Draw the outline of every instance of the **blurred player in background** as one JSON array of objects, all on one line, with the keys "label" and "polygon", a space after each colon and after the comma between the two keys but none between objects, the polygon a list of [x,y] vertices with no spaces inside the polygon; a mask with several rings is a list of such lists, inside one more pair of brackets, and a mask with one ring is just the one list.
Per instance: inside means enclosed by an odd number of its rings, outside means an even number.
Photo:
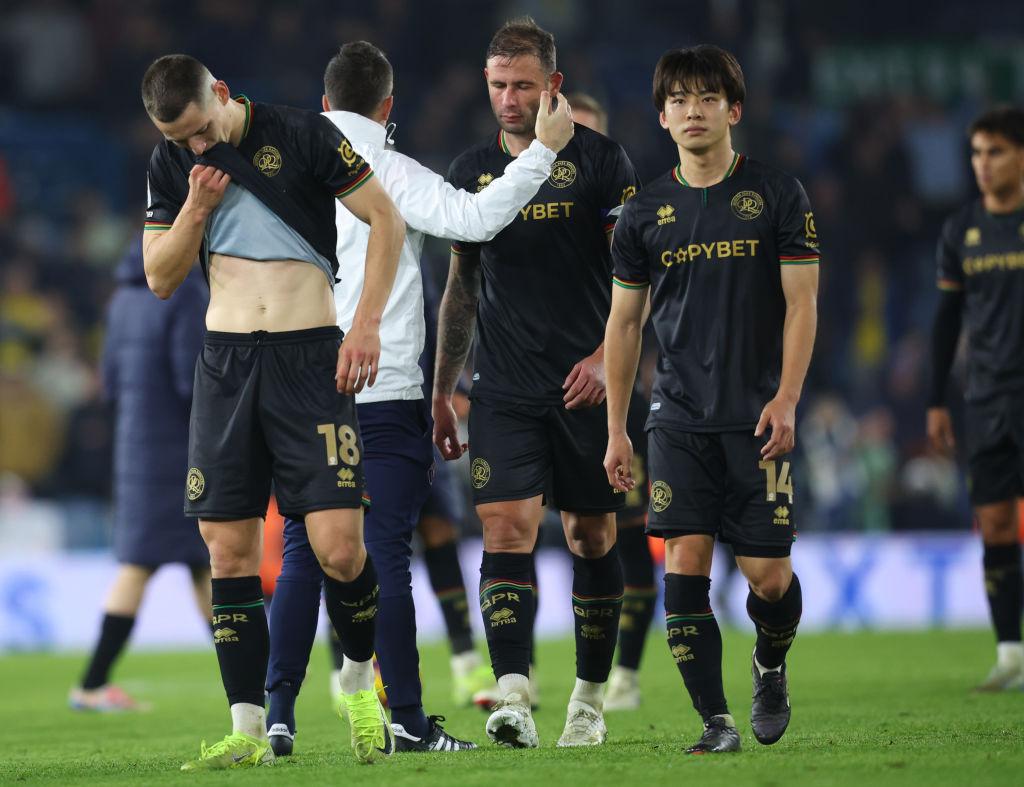
[{"label": "blurred player in background", "polygon": [[[147,113],[165,139],[153,150],[148,173],[149,202],[143,251],[148,285],[164,299],[178,287],[198,255],[212,284],[205,342],[196,371],[186,486],[186,513],[196,518],[211,555],[214,641],[232,717],[232,733],[181,767],[188,770],[251,767],[273,763],[264,710],[269,638],[260,577],[262,527],[273,483],[279,509],[287,518],[304,519],[310,543],[325,574],[327,611],[347,651],[342,683],[354,755],[360,762],[373,762],[394,752],[394,738],[375,691],[372,656],[379,587],[373,559],[365,551],[363,538],[364,472],[353,394],[376,380],[380,353],[379,323],[395,278],[405,225],[368,165],[335,126],[317,113],[231,97],[227,85],[192,57],[171,54],[153,61],[142,80],[142,97]],[[332,292],[337,271],[335,209],[337,199],[374,229],[365,252],[365,281],[351,328],[342,341]]]},{"label": "blurred player in background", "polygon": [[[644,529],[646,523],[649,494],[646,465],[646,434],[644,427],[649,404],[638,383],[631,396],[627,420],[627,431],[634,448],[632,476],[637,483],[626,493],[625,508],[616,515],[618,553],[622,567],[624,583],[623,602],[619,626],[617,660],[610,676],[604,702],[604,711],[637,709],[641,700],[638,675],[648,632],[654,615],[657,593],[653,560]],[[573,109],[573,121],[608,136],[608,113],[601,103],[587,93],[571,92],[566,97]]]},{"label": "blurred player in background", "polygon": [[114,552],[120,567],[106,599],[99,637],[80,685],[72,690],[68,703],[76,710],[118,711],[138,709],[138,703],[109,681],[110,669],[127,644],[148,583],[160,566],[183,562],[190,569],[196,602],[204,621],[211,615],[209,554],[194,521],[184,517],[181,505],[181,480],[187,471],[188,427],[196,359],[202,346],[203,324],[209,293],[198,266],[194,266],[170,300],[155,302],[146,282],[140,238],[131,246],[115,272],[117,287],[109,307],[102,361],[102,380],[105,397],[115,408],[114,501]]},{"label": "blurred player in background", "polygon": [[971,160],[980,196],[946,220],[938,246],[938,286],[941,292],[932,335],[932,376],[926,432],[936,450],[950,454],[955,446],[951,415],[946,403],[948,377],[956,352],[962,324],[966,324],[967,354],[965,434],[970,498],[982,538],[985,587],[997,644],[996,664],[976,689],[982,692],[1024,688],[1024,647],[1021,640],[1021,621],[1024,598],[1016,499],[1024,495],[1024,109],[1004,106],[984,113],[969,126]]},{"label": "blurred player in background", "polygon": [[[410,567],[412,534],[429,491],[433,454],[429,413],[422,393],[423,375],[418,365],[425,334],[420,259],[425,234],[471,241],[486,241],[508,224],[548,177],[556,154],[572,137],[572,124],[566,108],[537,117],[538,140],[519,164],[483,192],[456,190],[435,173],[406,156],[386,149],[387,126],[394,102],[392,67],[382,52],[367,41],[344,44],[325,70],[323,108],[327,117],[374,167],[379,182],[393,197],[408,226],[394,288],[380,323],[382,347],[377,383],[356,397],[368,490],[373,502],[366,519],[365,541],[380,576],[376,653],[388,698],[397,751],[465,751],[476,745],[453,737],[440,726],[438,716],[427,716],[423,710]],[[284,566],[271,613],[271,661],[266,683],[271,694],[270,735],[275,748],[290,753],[295,728],[294,704],[315,634],[320,572],[301,523],[290,518],[285,527]],[[337,210],[339,272],[346,286],[335,290],[339,326],[348,327],[355,314],[363,283],[362,274],[371,229],[345,209]]]},{"label": "blurred player in background", "polygon": [[651,504],[648,531],[666,539],[665,611],[669,646],[694,705],[704,721],[704,734],[688,751],[695,754],[740,751],[740,738],[722,688],[722,636],[710,604],[710,575],[715,536],[730,544],[750,588],[746,606],[757,633],[751,668],[754,690],[751,724],[757,741],[768,745],[782,738],[790,719],[785,657],[795,637],[802,609],[800,585],[790,561],[795,519],[790,453],[794,444],[795,412],[812,353],[815,331],[819,251],[813,216],[799,181],[733,151],[731,129],[740,121],[746,86],[734,56],[712,45],[666,52],[655,67],[653,96],[661,124],[677,145],[680,164],[625,205],[614,236],[615,289],[607,333],[609,443],[605,463],[609,481],[625,492],[632,487],[632,448],[626,431],[627,407],[640,355],[644,305],[648,297],[660,354],[647,427]]},{"label": "blurred player in background", "polygon": [[[624,500],[609,487],[600,463],[606,435],[604,400],[603,331],[610,303],[609,235],[624,201],[637,191],[638,178],[622,148],[594,131],[580,126],[536,197],[506,229],[486,244],[453,244],[450,272],[440,314],[434,397],[435,441],[446,460],[456,459],[464,453],[451,400],[477,331],[469,434],[474,501],[485,531],[479,599],[493,668],[502,699],[486,723],[487,736],[500,745],[534,748],[540,744],[530,707],[529,665],[536,604],[531,555],[536,543],[546,491],[561,513],[565,537],[573,556],[572,606],[574,610],[577,677],[559,746],[600,745],[606,740],[602,698],[614,656],[623,589],[622,571],[615,546],[615,514]],[[475,189],[497,177],[533,143],[534,119],[561,87],[553,37],[526,17],[507,23],[495,34],[487,50],[485,77],[499,131],[458,157],[449,168],[449,180],[458,187]]]}]

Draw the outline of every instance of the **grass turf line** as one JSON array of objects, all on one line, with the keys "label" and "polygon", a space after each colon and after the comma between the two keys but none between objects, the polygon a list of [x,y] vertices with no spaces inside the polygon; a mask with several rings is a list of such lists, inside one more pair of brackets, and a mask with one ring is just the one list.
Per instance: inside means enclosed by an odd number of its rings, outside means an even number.
[{"label": "grass turf line", "polygon": [[230,727],[214,653],[128,653],[116,670],[116,681],[155,707],[145,714],[102,715],[74,713],[66,708],[66,692],[84,668],[83,657],[28,654],[0,657],[0,716],[5,722],[0,754],[0,784],[230,784],[271,781],[281,784],[322,784],[358,778],[358,784],[394,787],[515,784],[645,785],[872,785],[1013,784],[1024,774],[1024,694],[974,695],[968,691],[989,669],[994,653],[990,632],[835,633],[799,635],[789,662],[794,718],[786,737],[773,747],[760,747],[749,730],[751,632],[725,631],[726,692],[744,740],[742,755],[686,757],[681,748],[699,738],[700,726],[661,636],[652,633],[641,674],[644,703],[639,711],[608,714],[609,742],[599,749],[555,749],[574,675],[572,640],[541,642],[538,659],[542,707],[535,716],[543,746],[535,751],[509,751],[490,745],[483,732],[484,714],[478,710],[451,708],[447,649],[438,643],[421,646],[427,712],[445,714],[447,730],[481,744],[481,751],[456,754],[401,755],[373,768],[356,765],[349,750],[347,726],[332,715],[326,691],[328,660],[326,647],[318,642],[297,711],[296,755],[268,769],[187,775],[177,772],[182,761],[198,755],[199,740],[218,741]]}]

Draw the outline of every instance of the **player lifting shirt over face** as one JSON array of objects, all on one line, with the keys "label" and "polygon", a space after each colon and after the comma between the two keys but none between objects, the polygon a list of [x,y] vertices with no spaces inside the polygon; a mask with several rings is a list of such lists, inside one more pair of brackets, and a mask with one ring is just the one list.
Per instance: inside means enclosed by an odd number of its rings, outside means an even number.
[{"label": "player lifting shirt over face", "polygon": [[666,539],[665,605],[670,649],[706,729],[691,753],[738,751],[740,741],[722,689],[720,632],[709,601],[711,559],[715,537],[730,544],[751,589],[746,606],[758,632],[752,666],[754,697],[751,720],[756,739],[771,744],[783,735],[790,718],[785,659],[801,614],[801,592],[789,558],[796,522],[792,464],[795,412],[814,343],[819,251],[814,221],[803,187],[794,178],[733,151],[730,130],[740,120],[745,92],[742,72],[733,55],[711,45],[665,53],[654,74],[654,101],[661,123],[678,146],[679,164],[625,205],[614,236],[615,290],[607,331],[609,442],[605,465],[609,480],[623,490],[631,489],[631,446],[626,434],[627,407],[639,356],[643,305],[650,293],[652,322],[660,350],[647,428],[651,498],[648,532]]},{"label": "player lifting shirt over face", "polygon": [[[533,747],[539,744],[530,709],[528,673],[535,600],[530,554],[536,541],[545,489],[561,514],[574,565],[573,604],[576,625],[577,679],[560,745],[594,745],[606,739],[601,704],[614,650],[624,583],[615,544],[614,512],[621,508],[624,496],[610,489],[600,463],[606,437],[602,340],[611,299],[609,234],[624,201],[637,191],[637,176],[621,147],[598,133],[578,126],[575,137],[560,153],[545,184],[508,227],[486,244],[454,244],[450,274],[441,309],[434,395],[435,440],[447,460],[461,456],[451,396],[470,349],[475,323],[477,336],[468,440],[474,498],[485,531],[480,602],[494,672],[503,698],[486,724],[490,739],[509,746]],[[529,19],[511,21],[497,32],[488,48],[485,72],[492,108],[501,129],[454,160],[448,177],[456,187],[481,190],[529,145],[539,105],[558,93],[563,77],[556,69],[554,39]]]},{"label": "player lifting shirt over face", "polygon": [[[197,365],[190,427],[186,514],[197,518],[211,557],[214,641],[233,720],[233,733],[182,768],[229,768],[274,762],[265,733],[263,685],[268,661],[268,634],[258,570],[261,557],[261,529],[273,479],[280,511],[288,517],[305,519],[310,541],[326,574],[327,611],[359,676],[359,690],[345,696],[355,755],[369,762],[393,750],[390,728],[373,690],[372,650],[378,586],[373,566],[363,547],[361,447],[352,394],[375,379],[380,347],[378,327],[394,278],[405,226],[392,203],[373,178],[372,171],[335,126],[316,113],[230,97],[227,85],[190,56],[170,54],[155,61],[143,76],[142,95],[148,115],[165,138],[150,158],[144,263],[149,286],[159,297],[170,297],[199,256],[211,284],[205,343]],[[335,198],[374,228],[367,252],[365,287],[350,332],[343,338],[335,323]]]}]

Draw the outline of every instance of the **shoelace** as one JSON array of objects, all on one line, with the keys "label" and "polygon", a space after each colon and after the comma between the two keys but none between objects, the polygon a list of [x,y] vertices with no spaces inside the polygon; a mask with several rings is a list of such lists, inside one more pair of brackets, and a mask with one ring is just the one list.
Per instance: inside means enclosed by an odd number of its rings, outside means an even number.
[{"label": "shoelace", "polygon": [[470,748],[470,744],[454,737],[441,727],[440,723],[446,721],[446,717],[442,715],[429,715],[428,722],[431,728],[435,728],[440,732],[438,742],[434,744],[434,750],[461,750],[465,748]]},{"label": "shoelace", "polygon": [[589,732],[596,724],[599,717],[583,708],[578,708],[568,720],[566,725],[572,728],[574,732],[585,733]]},{"label": "shoelace", "polygon": [[776,703],[784,702],[785,698],[785,692],[783,686],[783,680],[781,672],[767,672],[761,679],[754,695],[758,698],[763,698]]},{"label": "shoelace", "polygon": [[362,739],[368,734],[371,738],[372,744],[382,748],[384,744],[382,724],[376,704],[376,697],[373,702],[360,702],[354,707],[349,707],[349,720],[353,730],[358,738]]},{"label": "shoelace", "polygon": [[[216,757],[228,753],[230,748],[234,745],[239,744],[249,744],[250,742],[240,734],[233,733],[210,747],[206,746],[205,740],[201,742],[201,754],[200,759],[207,759]],[[254,746],[253,752],[247,757],[255,757],[258,751]]]}]

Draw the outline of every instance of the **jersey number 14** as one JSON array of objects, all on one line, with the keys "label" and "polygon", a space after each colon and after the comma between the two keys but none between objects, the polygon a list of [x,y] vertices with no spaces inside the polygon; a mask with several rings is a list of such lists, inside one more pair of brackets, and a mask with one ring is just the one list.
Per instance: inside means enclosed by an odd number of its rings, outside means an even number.
[{"label": "jersey number 14", "polygon": [[793,504],[793,490],[790,472],[790,461],[781,461],[781,470],[777,469],[778,462],[774,460],[761,460],[757,466],[766,473],[766,501],[775,502],[779,494],[787,494],[789,504]]}]

